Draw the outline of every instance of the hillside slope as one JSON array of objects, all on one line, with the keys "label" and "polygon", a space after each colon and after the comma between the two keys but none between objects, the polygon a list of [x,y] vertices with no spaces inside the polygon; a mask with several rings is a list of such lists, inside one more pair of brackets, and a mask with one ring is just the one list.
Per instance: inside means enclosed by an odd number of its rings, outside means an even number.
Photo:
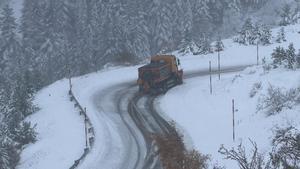
[{"label": "hillside slope", "polygon": [[[184,85],[175,88],[170,91],[158,101],[158,105],[168,118],[175,120],[180,128],[184,131],[187,144],[195,147],[201,152],[211,155],[213,163],[233,169],[239,168],[234,161],[226,161],[218,151],[222,144],[229,148],[236,147],[242,142],[249,150],[251,147],[250,139],[256,142],[260,152],[267,156],[271,149],[271,140],[277,127],[283,128],[291,125],[300,130],[300,114],[299,116],[300,105],[293,105],[291,109],[285,108],[279,113],[269,117],[266,114],[265,110],[258,110],[257,108],[268,94],[269,87],[279,88],[284,92],[298,88],[300,84],[300,70],[290,70],[283,68],[274,69],[267,71],[261,66],[253,66],[240,73],[222,75],[219,81],[217,75],[213,75],[213,94],[210,94],[209,77],[202,77],[185,80]],[[222,64],[225,65],[233,62],[250,63],[255,63],[256,51],[255,46],[241,46],[229,40],[225,40],[225,50],[222,54]],[[280,44],[275,42],[268,46],[260,46],[259,51],[260,56],[265,58],[268,64],[271,62],[271,54],[277,45],[286,48],[291,43],[293,43],[297,52],[300,47],[299,35],[300,25],[295,25],[286,27],[287,33],[287,41]],[[203,57],[203,64],[197,56],[186,56],[183,61],[194,60],[189,67],[207,64],[210,59],[216,66],[216,53]],[[233,141],[232,110],[232,99],[235,99],[235,142]],[[276,36],[278,29],[273,29],[273,35]],[[259,85],[258,89],[254,88]]]}]

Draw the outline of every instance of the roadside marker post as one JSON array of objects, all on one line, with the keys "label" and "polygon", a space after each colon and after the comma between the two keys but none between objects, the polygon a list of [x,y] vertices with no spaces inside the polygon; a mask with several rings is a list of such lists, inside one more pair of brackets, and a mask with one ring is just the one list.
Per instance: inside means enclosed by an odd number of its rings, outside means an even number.
[{"label": "roadside marker post", "polygon": [[209,61],[209,67],[210,81],[210,94],[212,94],[212,74],[211,61]]},{"label": "roadside marker post", "polygon": [[257,65],[259,65],[259,42],[257,42]]},{"label": "roadside marker post", "polygon": [[218,49],[218,71],[219,81],[221,78],[221,72],[220,59],[220,52]]},{"label": "roadside marker post", "polygon": [[236,100],[232,99],[232,117],[233,131],[233,142],[235,142],[235,101]]}]

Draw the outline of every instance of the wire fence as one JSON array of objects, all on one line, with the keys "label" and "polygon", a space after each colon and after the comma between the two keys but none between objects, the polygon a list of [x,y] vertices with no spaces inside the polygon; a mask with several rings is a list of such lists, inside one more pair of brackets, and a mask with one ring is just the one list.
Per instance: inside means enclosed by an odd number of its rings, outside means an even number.
[{"label": "wire fence", "polygon": [[90,151],[91,148],[93,147],[94,141],[95,136],[93,127],[88,116],[87,115],[87,111],[79,102],[77,98],[76,98],[72,89],[72,86],[71,79],[69,79],[69,83],[70,87],[69,91],[70,101],[74,103],[74,107],[79,110],[79,115],[83,117],[84,121],[85,137],[85,146],[83,154],[78,158],[80,159],[75,160],[73,165],[69,168],[71,169],[74,169],[78,167],[78,166],[83,160]]}]

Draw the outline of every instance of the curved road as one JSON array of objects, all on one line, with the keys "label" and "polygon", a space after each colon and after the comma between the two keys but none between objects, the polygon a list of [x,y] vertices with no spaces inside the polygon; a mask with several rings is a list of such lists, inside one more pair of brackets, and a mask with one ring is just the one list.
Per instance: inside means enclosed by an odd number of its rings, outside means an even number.
[{"label": "curved road", "polygon": [[[108,167],[112,163],[113,168],[118,169],[162,169],[161,164],[158,156],[157,149],[151,138],[151,133],[166,133],[172,130],[169,123],[163,118],[159,114],[155,107],[154,103],[156,96],[143,95],[139,94],[135,82],[129,82],[127,83],[117,84],[95,94],[94,102],[100,112],[106,113],[107,116],[114,122],[119,135],[119,139],[108,141],[104,156],[106,158],[101,162],[106,162]],[[222,73],[232,73],[241,71],[251,65],[244,65],[240,66],[222,68]],[[209,75],[209,71],[196,71],[192,72],[185,72],[184,79],[200,76],[205,76]],[[112,150],[115,144],[122,148],[116,150]],[[115,133],[107,133],[107,137],[113,134]],[[213,75],[218,72],[213,71]],[[116,159],[116,155],[120,159]],[[100,155],[103,159],[103,154]]]}]

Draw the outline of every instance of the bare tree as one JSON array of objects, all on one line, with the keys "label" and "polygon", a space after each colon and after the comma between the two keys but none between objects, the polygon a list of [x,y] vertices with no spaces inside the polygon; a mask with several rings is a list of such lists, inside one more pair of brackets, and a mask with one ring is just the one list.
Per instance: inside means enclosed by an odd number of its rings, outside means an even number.
[{"label": "bare tree", "polygon": [[268,169],[269,167],[269,163],[265,163],[264,160],[264,156],[258,152],[257,144],[254,142],[250,140],[251,143],[253,147],[252,153],[251,153],[250,157],[248,157],[244,146],[243,147],[242,143],[238,145],[237,149],[231,148],[233,149],[228,149],[224,147],[224,145],[221,146],[218,152],[225,156],[225,159],[232,160],[236,161],[237,162],[240,169]]}]

